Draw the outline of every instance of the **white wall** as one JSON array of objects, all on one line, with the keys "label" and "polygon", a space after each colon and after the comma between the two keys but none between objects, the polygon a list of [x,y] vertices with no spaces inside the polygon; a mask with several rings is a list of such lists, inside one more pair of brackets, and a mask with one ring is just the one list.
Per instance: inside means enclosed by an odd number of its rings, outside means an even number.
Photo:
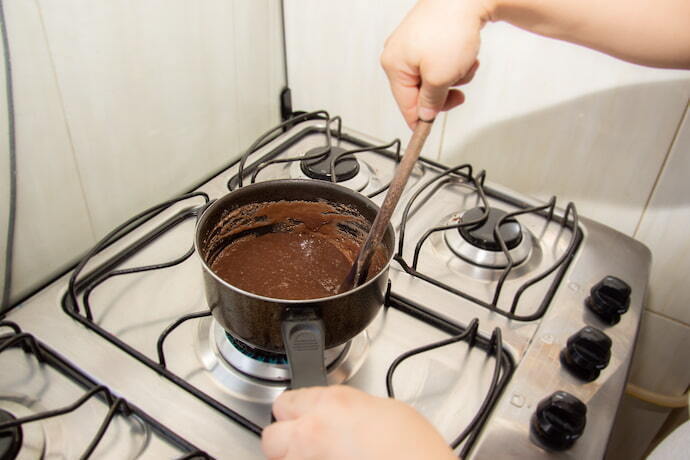
[{"label": "white wall", "polygon": [[[143,0],[134,2],[114,0],[4,0],[14,75],[19,179],[17,225],[12,293],[15,299],[72,262],[113,227],[135,213],[183,191],[239,155],[258,134],[279,121],[278,96],[284,83],[280,9],[278,1],[211,0],[199,3],[182,0]],[[0,94],[0,122],[3,135],[0,147],[1,226],[5,228],[7,216],[7,146],[6,97],[4,90]],[[0,247],[4,255],[5,239],[3,229]]]},{"label": "white wall", "polygon": [[[690,72],[642,68],[578,46],[539,37],[505,24],[490,24],[483,30],[479,70],[473,82],[465,87],[467,102],[437,122],[424,154],[450,165],[469,162],[488,171],[488,179],[537,197],[558,196],[561,204],[574,200],[580,213],[609,225],[648,244],[654,255],[648,310],[644,317],[638,351],[631,376],[634,382],[650,390],[680,395],[690,381],[690,347],[690,284],[686,283],[690,266],[690,238],[686,235],[690,222],[690,121],[683,118],[690,98]],[[406,142],[410,134],[397,110],[378,60],[384,41],[415,1],[409,0],[322,2],[316,0],[286,0],[286,32],[289,78],[296,110],[324,109],[342,116],[345,125],[387,141],[397,136]],[[626,412],[638,417],[634,443],[625,435],[619,444],[619,458],[635,458],[669,413],[648,406]],[[621,433],[633,433],[625,427]]]}]

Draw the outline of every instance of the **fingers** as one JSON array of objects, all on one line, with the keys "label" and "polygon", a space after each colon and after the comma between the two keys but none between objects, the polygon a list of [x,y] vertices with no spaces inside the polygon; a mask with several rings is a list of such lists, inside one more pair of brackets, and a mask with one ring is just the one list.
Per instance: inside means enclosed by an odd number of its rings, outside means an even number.
[{"label": "fingers", "polygon": [[312,387],[308,388],[288,391],[283,392],[275,401],[273,405],[273,413],[278,421],[294,420],[312,410],[321,398],[327,387]]},{"label": "fingers", "polygon": [[448,92],[447,98],[441,111],[447,111],[462,104],[465,100],[465,96],[463,92],[457,89],[453,89]]},{"label": "fingers", "polygon": [[449,90],[449,87],[467,84],[473,79],[479,65],[476,60],[464,75],[450,84],[444,81],[420,78],[419,74],[410,74],[396,69],[388,64],[385,68],[393,95],[404,118],[409,127],[414,129],[418,119],[433,120],[439,112],[449,110],[465,102],[465,94],[458,90]]},{"label": "fingers", "polygon": [[408,125],[413,129],[418,119],[432,120],[442,111],[456,106],[464,101],[463,93],[450,91],[451,87],[468,83],[474,76],[478,65],[477,58],[480,41],[479,32],[486,21],[485,10],[480,2],[431,0],[417,2],[401,23],[387,39],[381,57],[381,64],[387,74],[395,99]]},{"label": "fingers", "polygon": [[475,60],[469,70],[459,79],[454,83],[450,86],[456,87],[454,86],[459,86],[467,84],[471,82],[474,77],[479,66],[479,61]]},{"label": "fingers", "polygon": [[388,77],[392,93],[401,113],[407,123],[411,128],[418,118],[417,107],[420,80],[418,75],[412,74],[408,74],[402,71],[389,67],[383,67]]},{"label": "fingers", "polygon": [[293,435],[295,422],[291,421],[283,421],[274,423],[266,427],[262,432],[261,447],[263,454],[270,460],[276,460],[281,459],[287,456],[289,448]]},{"label": "fingers", "polygon": [[476,59],[469,69],[459,78],[454,81],[448,82],[448,79],[441,77],[437,77],[431,72],[421,74],[422,84],[419,92],[418,101],[418,115],[421,120],[431,120],[435,118],[439,112],[449,110],[463,103],[465,99],[464,92],[449,90],[450,87],[463,85],[468,83],[473,79],[480,62]]},{"label": "fingers", "polygon": [[443,108],[448,94],[450,85],[443,82],[438,83],[434,80],[422,78],[422,83],[419,91],[418,102],[418,107],[417,114],[420,119],[428,121],[433,120]]}]

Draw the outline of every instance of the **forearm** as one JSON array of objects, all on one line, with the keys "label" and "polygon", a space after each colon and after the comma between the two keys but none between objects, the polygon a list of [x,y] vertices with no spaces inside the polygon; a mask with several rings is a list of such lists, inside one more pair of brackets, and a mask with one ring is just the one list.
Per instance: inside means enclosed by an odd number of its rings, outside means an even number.
[{"label": "forearm", "polygon": [[690,0],[489,0],[491,21],[504,21],[538,34],[580,44],[628,61],[656,67],[690,68]]}]

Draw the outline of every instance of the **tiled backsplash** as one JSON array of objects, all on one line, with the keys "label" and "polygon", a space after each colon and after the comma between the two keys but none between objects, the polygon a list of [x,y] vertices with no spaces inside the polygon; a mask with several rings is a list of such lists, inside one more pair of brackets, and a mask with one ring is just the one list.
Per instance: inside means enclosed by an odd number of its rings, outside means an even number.
[{"label": "tiled backsplash", "polygon": [[[182,0],[151,0],[140,2],[68,0],[57,2],[28,0],[4,2],[12,57],[16,114],[18,170],[18,205],[12,292],[15,299],[68,265],[116,225],[137,212],[185,190],[235,158],[261,132],[279,121],[278,99],[284,83],[280,4],[274,1],[215,0],[195,3]],[[7,138],[0,144],[3,236],[0,246],[4,255],[7,200]],[[5,91],[0,98],[2,133],[6,134]]]}]

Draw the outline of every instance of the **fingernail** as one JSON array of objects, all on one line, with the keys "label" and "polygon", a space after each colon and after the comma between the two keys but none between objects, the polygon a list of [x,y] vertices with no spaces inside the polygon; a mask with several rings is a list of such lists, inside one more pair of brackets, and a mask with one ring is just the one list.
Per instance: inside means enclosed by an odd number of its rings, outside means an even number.
[{"label": "fingernail", "polygon": [[426,107],[419,107],[418,110],[418,118],[424,121],[432,121],[437,116],[438,112],[439,111]]}]

